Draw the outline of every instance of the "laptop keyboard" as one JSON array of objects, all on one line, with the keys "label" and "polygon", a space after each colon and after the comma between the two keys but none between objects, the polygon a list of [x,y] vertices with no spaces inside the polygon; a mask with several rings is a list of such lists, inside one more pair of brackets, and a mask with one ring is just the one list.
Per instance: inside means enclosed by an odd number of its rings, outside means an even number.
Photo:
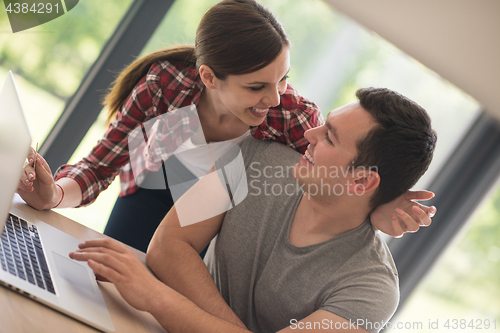
[{"label": "laptop keyboard", "polygon": [[55,291],[50,273],[47,264],[38,233],[37,227],[14,215],[9,214],[1,237],[0,258],[2,269],[11,273],[28,282],[52,293],[55,294]]}]

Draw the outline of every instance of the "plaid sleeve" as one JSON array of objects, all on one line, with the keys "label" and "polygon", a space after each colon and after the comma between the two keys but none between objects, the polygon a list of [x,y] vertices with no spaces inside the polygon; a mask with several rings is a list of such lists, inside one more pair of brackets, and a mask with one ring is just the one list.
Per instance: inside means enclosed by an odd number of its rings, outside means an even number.
[{"label": "plaid sleeve", "polygon": [[308,146],[308,142],[304,137],[304,133],[309,129],[322,125],[324,122],[319,108],[312,102],[302,97],[294,87],[288,84],[285,93],[281,96],[280,105],[270,109],[265,121],[260,125],[251,129],[252,135],[257,139],[265,139],[277,141],[287,145],[301,153],[304,153]]},{"label": "plaid sleeve", "polygon": [[[101,191],[105,190],[119,173],[121,168],[129,162],[128,141],[128,134],[142,123],[158,113],[156,103],[160,98],[161,90],[157,85],[157,72],[154,64],[147,75],[141,79],[132,91],[118,113],[115,121],[110,124],[104,136],[93,149],[90,154],[75,165],[62,165],[55,174],[55,180],[65,177],[73,178],[81,186],[83,197],[80,206],[84,206],[93,202]],[[128,180],[127,187],[133,185],[133,176]]]}]

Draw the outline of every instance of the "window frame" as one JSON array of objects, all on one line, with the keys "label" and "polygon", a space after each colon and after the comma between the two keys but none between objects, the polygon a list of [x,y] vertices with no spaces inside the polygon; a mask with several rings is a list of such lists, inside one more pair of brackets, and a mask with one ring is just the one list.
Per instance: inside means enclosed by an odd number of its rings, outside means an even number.
[{"label": "window frame", "polygon": [[78,146],[102,111],[102,104],[103,94],[107,91],[119,72],[136,59],[157,27],[168,11],[175,0],[135,0],[106,44],[95,62],[91,67],[77,90],[68,102],[64,110],[40,148],[40,152],[51,166],[59,166],[67,163]]}]

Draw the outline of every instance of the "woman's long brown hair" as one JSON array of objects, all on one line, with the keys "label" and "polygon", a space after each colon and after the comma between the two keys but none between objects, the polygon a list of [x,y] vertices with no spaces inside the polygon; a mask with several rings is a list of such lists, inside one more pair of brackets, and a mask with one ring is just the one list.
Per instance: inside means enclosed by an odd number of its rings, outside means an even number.
[{"label": "woman's long brown hair", "polygon": [[130,93],[143,76],[145,76],[154,62],[165,60],[180,60],[192,65],[196,64],[195,50],[194,46],[185,45],[187,46],[177,46],[156,51],[145,56],[135,61],[123,70],[113,83],[110,91],[104,100],[103,104],[108,110],[108,121],[110,121],[118,111],[127,98]]},{"label": "woman's long brown hair", "polygon": [[229,75],[237,75],[251,73],[268,65],[279,55],[284,47],[290,44],[285,32],[278,20],[268,9],[253,0],[223,0],[212,7],[207,11],[201,20],[196,33],[195,45],[176,46],[157,51],[147,55],[135,61],[122,71],[113,83],[111,90],[104,100],[104,105],[108,110],[108,120],[112,119],[119,110],[135,86],[143,76],[145,76],[153,63],[165,60],[176,60],[181,61],[188,65],[194,65],[198,67],[204,64],[210,67],[221,81]]}]

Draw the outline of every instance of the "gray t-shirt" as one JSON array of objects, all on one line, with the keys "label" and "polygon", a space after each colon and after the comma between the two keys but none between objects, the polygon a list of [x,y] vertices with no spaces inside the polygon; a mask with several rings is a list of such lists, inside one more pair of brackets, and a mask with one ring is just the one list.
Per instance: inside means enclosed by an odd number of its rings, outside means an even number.
[{"label": "gray t-shirt", "polygon": [[[205,258],[207,266],[223,298],[252,332],[276,332],[299,321],[319,309],[331,312],[360,325],[372,332],[378,332],[382,322],[387,322],[394,313],[399,300],[398,275],[390,253],[386,245],[367,220],[358,227],[330,240],[310,246],[298,247],[291,244],[288,237],[290,225],[303,193],[293,178],[291,168],[300,158],[300,154],[282,144],[249,138],[240,144],[245,166],[248,183],[248,195],[242,202],[227,212],[219,234],[212,243]],[[240,184],[241,170],[230,172],[226,169],[225,177],[229,184]],[[216,163],[217,170],[230,163],[234,157],[229,154]]]}]

